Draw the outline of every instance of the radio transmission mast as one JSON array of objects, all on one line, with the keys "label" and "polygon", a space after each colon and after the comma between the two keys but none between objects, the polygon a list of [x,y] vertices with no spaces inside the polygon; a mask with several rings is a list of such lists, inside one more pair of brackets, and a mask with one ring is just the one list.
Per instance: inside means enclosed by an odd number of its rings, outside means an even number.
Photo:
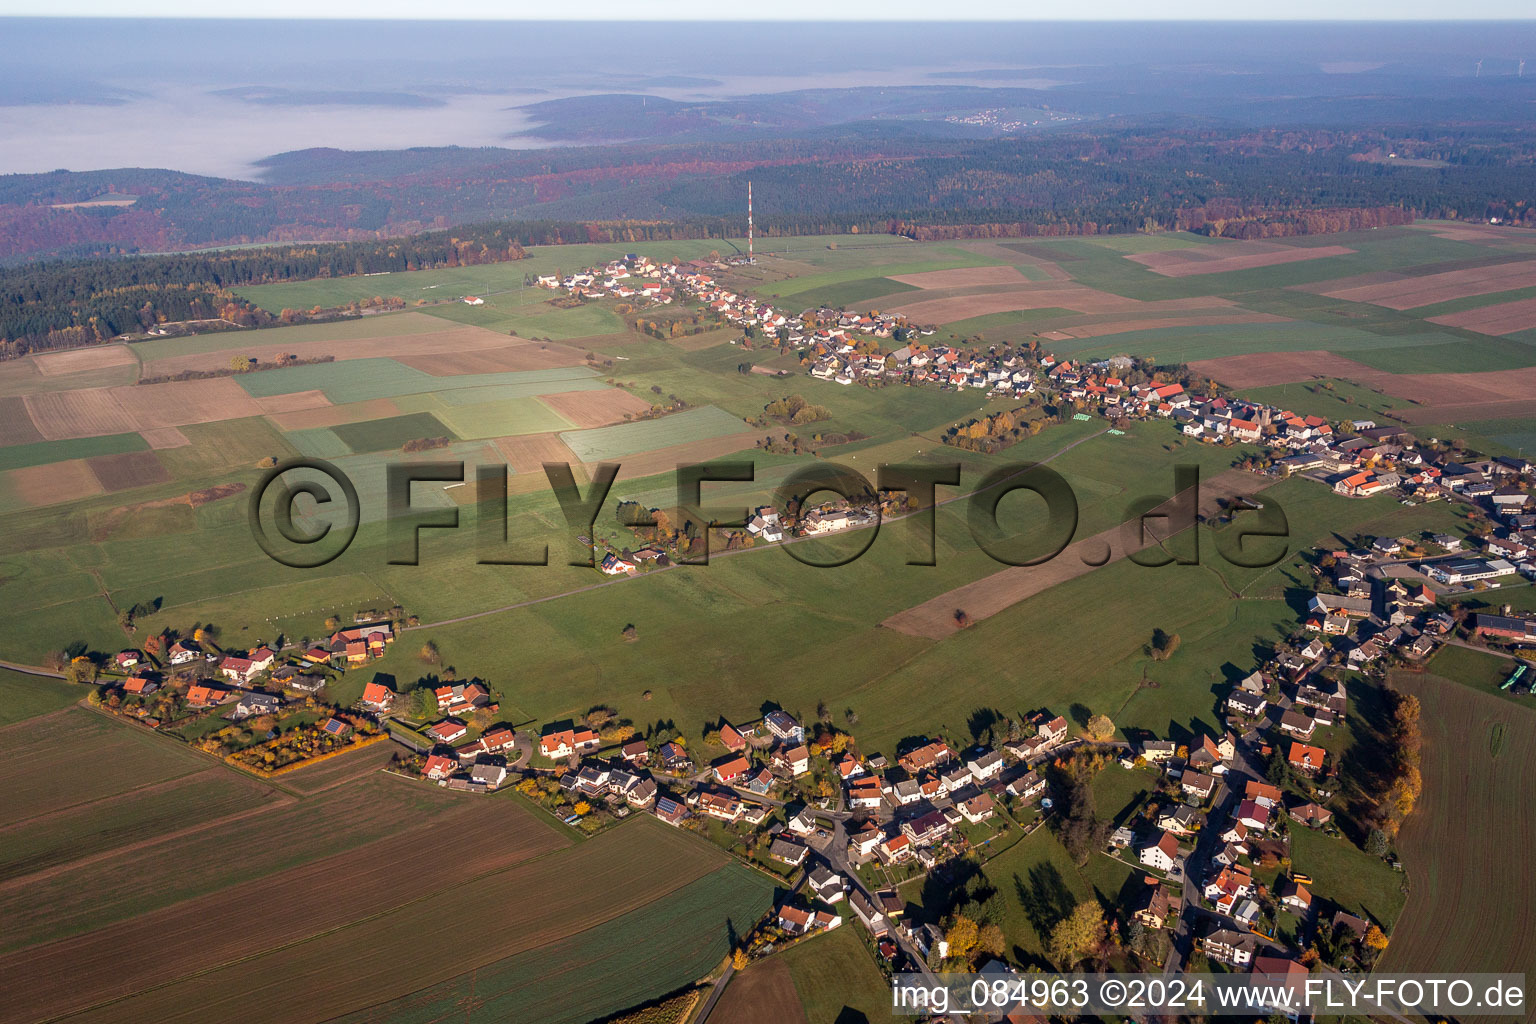
[{"label": "radio transmission mast", "polygon": [[752,184],[749,179],[748,186],[747,206],[748,222],[748,259],[749,263],[755,263],[754,242],[754,234],[752,200]]}]

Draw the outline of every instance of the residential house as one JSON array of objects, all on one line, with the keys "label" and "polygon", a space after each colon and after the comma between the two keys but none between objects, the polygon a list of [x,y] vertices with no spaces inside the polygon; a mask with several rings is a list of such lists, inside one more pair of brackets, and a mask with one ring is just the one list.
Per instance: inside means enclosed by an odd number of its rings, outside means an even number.
[{"label": "residential house", "polygon": [[425,730],[425,734],[435,742],[443,744],[451,743],[465,736],[468,730],[466,724],[456,719],[449,718],[435,724]]},{"label": "residential house", "polygon": [[1177,919],[1178,903],[1169,894],[1161,880],[1149,876],[1144,879],[1146,883],[1133,899],[1131,906],[1131,915],[1133,920],[1147,928],[1161,929]]},{"label": "residential house", "polygon": [[807,881],[810,887],[821,900],[829,904],[835,904],[844,898],[849,884],[845,878],[825,865],[819,865],[810,871]]},{"label": "residential house", "polygon": [[546,728],[540,739],[540,754],[548,759],[557,760],[596,749],[602,744],[599,736],[587,726],[562,728],[551,726]]},{"label": "residential house", "polygon": [[1316,723],[1315,719],[1294,707],[1285,711],[1280,719],[1279,728],[1281,732],[1296,739],[1305,740],[1310,739],[1315,731]]},{"label": "residential house", "polygon": [[1297,882],[1291,878],[1282,878],[1277,885],[1276,893],[1281,905],[1295,914],[1305,915],[1311,911],[1313,897],[1306,885]]},{"label": "residential house", "polygon": [[1232,966],[1246,966],[1252,963],[1256,952],[1260,948],[1262,940],[1254,934],[1219,927],[1215,927],[1201,939],[1200,948],[1208,958]]},{"label": "residential house", "polygon": [[1139,859],[1142,864],[1166,873],[1172,873],[1182,861],[1177,837],[1170,832],[1161,832],[1157,841],[1139,850]]},{"label": "residential house", "polygon": [[751,764],[746,758],[739,755],[729,755],[719,759],[712,764],[712,771],[717,781],[725,785],[732,785],[738,780],[744,777],[751,768]]},{"label": "residential house", "polygon": [[1180,778],[1181,789],[1184,793],[1194,796],[1202,801],[1210,798],[1214,791],[1218,781],[1212,776],[1198,771],[1185,771]]},{"label": "residential house", "polygon": [[826,911],[804,909],[787,904],[779,909],[777,922],[780,929],[790,935],[802,935],[823,930],[829,930],[841,924],[841,918]]},{"label": "residential house", "polygon": [[987,820],[994,815],[995,807],[993,799],[987,793],[982,793],[959,804],[961,813],[967,821],[973,824]]},{"label": "residential house", "polygon": [[804,742],[804,730],[794,718],[781,710],[770,711],[764,718],[763,722],[775,739],[782,743],[789,744],[800,744]]},{"label": "residential house", "polygon": [[1321,769],[1327,752],[1319,747],[1311,746],[1298,742],[1292,742],[1288,754],[1288,762],[1293,769],[1308,774],[1313,774]]},{"label": "residential house", "polygon": [[1178,804],[1161,810],[1156,820],[1158,828],[1182,836],[1190,835],[1199,830],[1203,823],[1203,816],[1196,808],[1183,804]]},{"label": "residential house", "polygon": [[808,772],[810,758],[808,748],[802,744],[792,747],[779,749],[772,755],[771,762],[774,767],[787,773],[792,776],[799,776]]},{"label": "residential house", "polygon": [[798,867],[803,863],[808,853],[807,847],[784,836],[778,836],[770,844],[769,857],[793,867]]},{"label": "residential house", "polygon": [[1267,706],[1267,702],[1264,696],[1239,690],[1234,690],[1227,699],[1227,707],[1230,712],[1249,718],[1257,718],[1263,715]]},{"label": "residential house", "polygon": [[361,704],[368,709],[382,714],[390,711],[396,695],[390,688],[379,682],[370,682],[365,686],[361,700]]},{"label": "residential house", "polygon": [[854,888],[849,897],[849,901],[855,915],[865,926],[874,937],[878,939],[888,934],[890,927],[883,912],[864,896],[860,890]]},{"label": "residential house", "polygon": [[979,784],[995,777],[1003,770],[1003,759],[1001,754],[995,751],[987,751],[977,756],[973,756],[967,760],[966,767]]},{"label": "residential house", "polygon": [[220,687],[201,683],[194,683],[189,687],[186,698],[188,706],[194,708],[206,708],[222,703],[229,698],[231,691]]}]

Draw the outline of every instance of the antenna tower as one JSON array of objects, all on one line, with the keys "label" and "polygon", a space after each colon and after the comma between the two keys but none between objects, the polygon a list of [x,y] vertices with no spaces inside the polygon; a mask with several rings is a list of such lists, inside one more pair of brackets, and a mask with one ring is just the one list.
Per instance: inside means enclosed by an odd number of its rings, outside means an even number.
[{"label": "antenna tower", "polygon": [[748,260],[755,263],[752,197],[752,184],[749,179],[748,186],[747,208],[748,220]]}]

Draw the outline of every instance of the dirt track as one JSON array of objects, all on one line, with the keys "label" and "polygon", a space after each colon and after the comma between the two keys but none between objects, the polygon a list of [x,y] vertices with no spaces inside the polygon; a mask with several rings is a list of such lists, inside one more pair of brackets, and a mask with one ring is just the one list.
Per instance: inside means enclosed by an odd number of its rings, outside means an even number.
[{"label": "dirt track", "polygon": [[[1120,560],[1132,552],[1123,542],[1119,525],[1069,545],[1057,557],[1041,565],[1011,567],[952,590],[889,617],[880,625],[913,636],[939,640],[961,630],[955,612],[963,609],[971,622],[981,621],[1051,587],[1086,574],[1101,565]],[[1275,481],[1238,470],[1229,470],[1200,483],[1200,513],[1208,514],[1218,509],[1218,499],[1257,493]]]}]

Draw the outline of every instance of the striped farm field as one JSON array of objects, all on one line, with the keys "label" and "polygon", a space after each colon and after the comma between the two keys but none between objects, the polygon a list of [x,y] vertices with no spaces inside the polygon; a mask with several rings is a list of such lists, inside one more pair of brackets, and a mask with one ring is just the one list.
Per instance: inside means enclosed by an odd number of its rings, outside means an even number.
[{"label": "striped farm field", "polygon": [[1412,885],[1407,905],[1380,966],[1391,973],[1436,970],[1536,973],[1536,877],[1510,860],[1511,851],[1527,851],[1536,840],[1536,813],[1530,794],[1530,766],[1536,755],[1536,711],[1475,690],[1461,681],[1400,671],[1392,676],[1393,685],[1420,698],[1421,705],[1423,795],[1402,829],[1398,842]]},{"label": "striped farm field", "polygon": [[549,945],[493,962],[433,987],[343,1018],[340,1024],[434,1024],[441,1021],[493,1022],[534,1019],[549,1024],[582,1024],[671,992],[708,973],[729,951],[728,932],[760,917],[772,903],[775,881],[739,865],[726,865],[666,896],[612,920]]},{"label": "striped farm field", "polygon": [[560,438],[583,462],[596,462],[741,432],[748,429],[744,421],[714,406],[705,406],[656,419],[563,433]]},{"label": "striped farm field", "polygon": [[390,359],[370,358],[276,369],[240,375],[237,380],[251,396],[261,398],[310,390],[321,390],[333,404],[339,404],[438,391],[446,388],[471,388],[493,386],[515,386],[525,389],[527,394],[539,394],[541,387],[551,392],[566,390],[570,382],[596,377],[596,371],[582,366],[559,367],[549,369],[438,377]]},{"label": "striped farm field", "polygon": [[[272,882],[278,892],[310,895],[288,901],[286,913],[261,915],[247,928],[228,929],[226,916],[241,913],[233,893],[169,907],[159,916],[124,923],[124,933],[81,937],[78,957],[61,944],[3,958],[0,967],[27,997],[0,1008],[4,1024],[69,1012],[74,1021],[239,1019],[252,1024],[292,1021],[294,1006],[302,1006],[305,1019],[328,1020],[372,1004],[376,1009],[348,1019],[421,1022],[465,1015],[457,984],[473,985],[475,1002],[496,1003],[475,1019],[584,1021],[677,988],[707,971],[726,954],[728,927],[743,928],[772,905],[773,880],[729,863],[723,851],[645,815],[586,842],[560,849],[561,837],[508,794],[462,800],[438,830],[419,828]],[[153,941],[157,950],[124,973],[85,968],[120,958],[121,949]],[[420,868],[448,834],[457,853],[430,872]],[[544,1000],[537,1015],[527,1015],[519,1000]],[[433,997],[441,985],[454,992],[441,1004]],[[247,900],[268,888],[245,887]],[[84,970],[90,985],[68,976]]]}]

